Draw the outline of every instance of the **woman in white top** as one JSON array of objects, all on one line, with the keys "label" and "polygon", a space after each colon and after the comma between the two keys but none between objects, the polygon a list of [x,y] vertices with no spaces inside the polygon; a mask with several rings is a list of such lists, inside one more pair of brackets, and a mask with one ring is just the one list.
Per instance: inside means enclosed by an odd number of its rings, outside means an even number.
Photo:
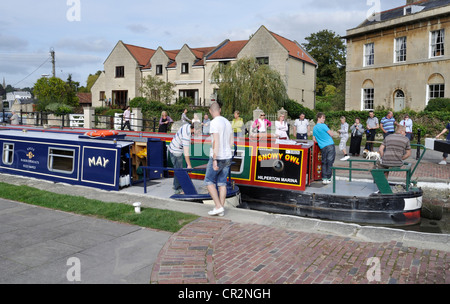
[{"label": "woman in white top", "polygon": [[412,140],[413,130],[413,123],[411,119],[410,119],[408,114],[405,114],[404,118],[399,124],[403,126],[405,126],[406,130],[406,136],[410,141]]},{"label": "woman in white top", "polygon": [[280,114],[277,121],[276,120],[275,125],[276,130],[275,132],[276,136],[280,139],[288,139],[288,137],[287,133],[288,129],[287,122],[284,120],[286,115]]}]

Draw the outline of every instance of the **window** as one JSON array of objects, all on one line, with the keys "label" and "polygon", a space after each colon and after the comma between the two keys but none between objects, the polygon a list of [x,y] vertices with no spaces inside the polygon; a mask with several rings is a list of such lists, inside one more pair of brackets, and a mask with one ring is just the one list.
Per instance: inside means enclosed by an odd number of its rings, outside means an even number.
[{"label": "window", "polygon": [[443,84],[430,84],[428,88],[428,92],[429,92],[428,96],[428,100],[430,100],[436,98],[444,98],[445,85]]},{"label": "window", "polygon": [[163,66],[161,65],[156,65],[156,75],[162,75],[163,73]]},{"label": "window", "polygon": [[181,73],[184,74],[188,74],[189,72],[189,64],[187,63],[182,63],[181,68]]},{"label": "window", "polygon": [[363,110],[373,110],[374,108],[374,90],[373,88],[369,88],[367,89],[363,89]]},{"label": "window", "polygon": [[269,57],[257,57],[256,60],[257,61],[259,65],[268,65],[269,63]]},{"label": "window", "polygon": [[406,41],[406,37],[395,38],[395,55],[394,62],[405,62],[406,60],[406,48],[407,50]]},{"label": "window", "polygon": [[364,49],[364,66],[370,66],[374,65],[374,43],[368,43],[370,44],[365,44]]},{"label": "window", "polygon": [[305,62],[302,62],[302,73],[305,74],[306,65]]},{"label": "window", "polygon": [[116,66],[116,76],[114,77],[119,78],[123,78],[124,76],[124,66]]},{"label": "window", "polygon": [[4,143],[3,146],[3,159],[2,157],[3,164],[7,165],[11,165],[13,163],[14,155],[14,144],[8,143]]},{"label": "window", "polygon": [[71,150],[55,148],[49,148],[48,167],[49,171],[59,172],[66,173],[72,173],[74,169],[74,157],[75,151]]},{"label": "window", "polygon": [[442,30],[432,31],[430,37],[430,57],[437,57],[444,56],[444,39],[445,31],[443,28]]},{"label": "window", "polygon": [[106,96],[105,91],[100,91],[99,96],[99,100],[102,101],[106,100]]},{"label": "window", "polygon": [[226,66],[231,62],[229,61],[223,61],[219,63],[219,73],[224,73],[225,71]]}]

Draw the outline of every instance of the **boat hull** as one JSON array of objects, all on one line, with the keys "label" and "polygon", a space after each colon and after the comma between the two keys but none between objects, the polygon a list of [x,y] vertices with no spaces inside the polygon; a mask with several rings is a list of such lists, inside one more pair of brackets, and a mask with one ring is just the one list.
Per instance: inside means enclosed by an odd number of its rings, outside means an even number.
[{"label": "boat hull", "polygon": [[422,198],[423,193],[421,189],[415,189],[407,192],[392,194],[373,194],[369,196],[362,197],[334,194],[321,194],[299,191],[286,191],[278,189],[266,189],[262,190],[252,186],[246,186],[240,185],[240,189],[242,197],[242,207],[266,212],[322,219],[363,224],[390,226],[403,226],[414,225],[420,223],[421,216]]}]

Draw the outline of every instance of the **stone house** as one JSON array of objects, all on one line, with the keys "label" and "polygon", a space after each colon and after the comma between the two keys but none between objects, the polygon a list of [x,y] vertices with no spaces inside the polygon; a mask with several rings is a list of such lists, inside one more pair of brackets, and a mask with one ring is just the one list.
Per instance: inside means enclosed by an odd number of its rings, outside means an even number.
[{"label": "stone house", "polygon": [[148,75],[156,76],[175,85],[176,94],[173,101],[180,97],[192,97],[196,105],[209,105],[211,101],[216,99],[217,86],[212,80],[212,72],[218,64],[227,64],[247,56],[254,57],[263,64],[268,64],[278,71],[285,81],[289,97],[310,108],[314,107],[315,101],[315,88],[317,63],[298,43],[271,32],[262,25],[258,30],[249,40],[235,41],[226,40],[216,46],[197,48],[193,48],[185,44],[178,50],[165,50],[160,46],[155,50],[130,45],[119,41],[104,63],[104,70],[92,88],[92,105],[96,107],[104,105],[106,101],[123,107],[132,99],[141,95],[139,88],[142,83],[142,79]]},{"label": "stone house", "polygon": [[347,44],[346,89],[346,110],[371,110],[379,107],[390,108],[397,112],[406,108],[418,111],[423,110],[430,99],[438,97],[450,97],[450,0],[424,0],[415,2],[408,0],[405,5],[375,14],[353,29],[348,29],[345,37]]}]

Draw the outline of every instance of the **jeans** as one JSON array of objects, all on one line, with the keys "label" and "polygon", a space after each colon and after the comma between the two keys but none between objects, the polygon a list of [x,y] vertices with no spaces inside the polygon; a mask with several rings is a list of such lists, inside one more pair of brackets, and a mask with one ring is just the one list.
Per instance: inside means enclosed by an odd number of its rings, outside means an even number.
[{"label": "jeans", "polygon": [[[171,162],[172,160],[173,168],[178,169],[183,168],[183,154],[179,155],[181,156],[176,156],[170,152],[169,151]],[[175,191],[180,190],[182,189],[180,184],[175,174],[173,182],[173,188]]]},{"label": "jeans", "polygon": [[[445,158],[447,158],[449,154],[444,152],[443,154],[443,158],[447,159]],[[446,140],[448,144],[450,144],[450,140],[446,139],[448,140]]]},{"label": "jeans", "polygon": [[332,169],[335,159],[336,152],[335,150],[335,146],[333,145],[329,145],[321,149],[322,155],[322,179],[331,179],[332,175]]},{"label": "jeans", "polygon": [[296,138],[297,139],[302,139],[307,140],[307,133],[301,134],[303,133],[297,133]]},{"label": "jeans", "polygon": [[394,131],[390,131],[392,132],[383,133],[383,139],[392,134],[394,134]]},{"label": "jeans", "polygon": [[227,179],[230,169],[231,163],[231,159],[221,160],[217,160],[217,165],[219,168],[218,172],[213,169],[213,159],[211,158],[210,157],[207,167],[204,181],[206,185],[210,185],[215,184],[220,187],[221,186],[226,186],[227,184]]},{"label": "jeans", "polygon": [[[366,133],[367,142],[368,141],[374,141],[375,139],[376,134],[376,130],[374,129],[369,130],[370,133],[368,134]],[[369,151],[373,151],[373,143],[367,143],[366,141],[365,149],[367,149]]]}]

